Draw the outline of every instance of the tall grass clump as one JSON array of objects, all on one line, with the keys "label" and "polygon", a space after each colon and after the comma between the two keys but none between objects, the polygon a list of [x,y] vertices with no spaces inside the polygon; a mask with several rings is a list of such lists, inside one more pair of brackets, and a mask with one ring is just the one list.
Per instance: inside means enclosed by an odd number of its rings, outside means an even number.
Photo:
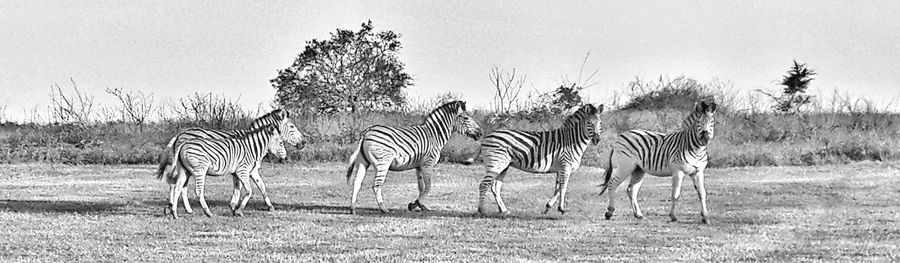
[{"label": "tall grass clump", "polygon": [[[649,81],[634,79],[608,106],[609,110],[602,115],[604,138],[599,146],[586,150],[583,165],[604,166],[610,145],[619,133],[632,129],[672,132],[682,129],[681,122],[697,100],[714,101],[720,105],[716,115],[716,137],[709,146],[711,167],[837,164],[869,160],[877,161],[900,160],[900,116],[865,100],[835,93],[829,102],[818,97],[800,111],[779,112],[752,95],[743,99],[729,83],[720,81],[700,82],[686,77],[660,78]],[[0,123],[0,163],[39,162],[74,164],[148,164],[156,162],[156,155],[175,134],[188,127],[203,127],[217,129],[245,129],[252,120],[269,110],[245,110],[239,102],[220,95],[197,93],[169,102],[154,100],[152,95],[118,89],[107,91],[119,103],[105,106],[95,104],[93,96],[78,89],[74,82],[69,90],[54,84],[54,94],[46,116],[38,116],[36,109],[31,123]],[[346,161],[366,128],[373,125],[409,126],[420,124],[431,110],[447,101],[459,99],[459,94],[447,93],[390,110],[345,112],[326,114],[292,111],[292,120],[305,136],[303,145],[289,148],[289,162]],[[581,100],[560,100],[577,94],[584,87],[577,85],[562,85],[552,94],[528,94],[504,97],[502,110],[470,107],[469,112],[479,123],[486,134],[497,129],[544,130],[558,128],[567,114],[581,104]],[[479,143],[462,136],[454,136],[441,152],[442,162],[469,163],[473,158],[478,161]]]}]

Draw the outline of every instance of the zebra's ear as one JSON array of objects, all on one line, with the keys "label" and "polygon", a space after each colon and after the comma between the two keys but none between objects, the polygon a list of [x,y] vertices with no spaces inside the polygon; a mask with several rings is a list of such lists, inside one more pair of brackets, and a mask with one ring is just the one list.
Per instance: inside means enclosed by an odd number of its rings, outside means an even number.
[{"label": "zebra's ear", "polygon": [[460,110],[464,112],[466,112],[467,111],[466,106],[466,102],[462,101],[458,101],[460,106]]},{"label": "zebra's ear", "polygon": [[585,104],[583,107],[585,108],[585,112],[590,115],[594,115],[598,113],[598,109],[592,104]]},{"label": "zebra's ear", "polygon": [[709,106],[705,101],[698,101],[700,102],[695,102],[694,107],[694,112],[701,113],[705,113],[707,110]]},{"label": "zebra's ear", "polygon": [[695,112],[702,113],[715,113],[717,106],[716,102],[711,102],[707,103],[706,101],[701,101],[697,103],[695,103]]},{"label": "zebra's ear", "polygon": [[604,108],[604,105],[602,104],[600,104],[598,108],[597,106],[597,112],[594,114],[599,114],[603,112]]}]

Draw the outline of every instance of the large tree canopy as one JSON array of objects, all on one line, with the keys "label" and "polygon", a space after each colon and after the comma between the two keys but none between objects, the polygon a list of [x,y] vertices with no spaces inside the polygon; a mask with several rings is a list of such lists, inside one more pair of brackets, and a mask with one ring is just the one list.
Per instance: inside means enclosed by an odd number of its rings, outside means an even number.
[{"label": "large tree canopy", "polygon": [[412,85],[410,75],[404,72],[404,64],[398,59],[398,53],[401,46],[399,39],[401,35],[390,31],[374,32],[372,22],[362,23],[362,27],[358,32],[340,28],[326,40],[309,40],[304,51],[297,57],[291,66],[278,72],[278,76],[270,81],[276,90],[277,101],[282,105],[291,108],[322,113],[329,113],[349,111],[354,112],[363,109],[385,110],[402,106],[406,103],[404,88]]}]

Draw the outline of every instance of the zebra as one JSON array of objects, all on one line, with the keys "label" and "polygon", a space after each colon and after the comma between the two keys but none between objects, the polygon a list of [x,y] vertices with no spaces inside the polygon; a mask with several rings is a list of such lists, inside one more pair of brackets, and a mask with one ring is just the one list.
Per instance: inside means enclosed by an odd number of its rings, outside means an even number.
[{"label": "zebra", "polygon": [[[173,170],[173,164],[171,156],[174,154],[176,146],[190,139],[197,138],[223,139],[244,136],[252,130],[271,124],[276,124],[280,125],[280,130],[285,132],[282,136],[287,143],[296,145],[300,143],[303,139],[302,135],[290,119],[290,115],[288,111],[283,109],[276,109],[267,113],[251,122],[249,130],[228,130],[224,131],[195,127],[189,128],[182,131],[171,138],[166,147],[159,155],[158,160],[157,179],[161,179],[166,176],[164,172]],[[269,210],[274,211],[274,207],[267,193],[265,184],[260,176],[256,175],[252,178],[261,193]],[[191,214],[193,212],[188,200],[187,189],[187,183],[182,188],[182,195],[186,213]]]},{"label": "zebra", "polygon": [[504,179],[510,167],[514,167],[520,170],[533,173],[557,173],[557,178],[554,193],[545,206],[544,215],[559,201],[558,210],[564,214],[566,210],[565,205],[566,194],[570,175],[580,166],[581,159],[589,143],[596,145],[600,142],[601,122],[598,115],[603,111],[603,105],[596,107],[591,104],[586,104],[565,119],[563,126],[555,130],[543,131],[495,130],[481,141],[481,151],[487,172],[479,186],[479,198],[478,213],[486,216],[485,195],[489,188],[492,192],[501,214],[508,214],[509,212],[500,195]]},{"label": "zebra", "polygon": [[672,176],[672,201],[669,215],[672,222],[677,221],[675,213],[676,205],[679,198],[682,181],[685,174],[690,176],[698,193],[701,204],[702,223],[706,224],[710,222],[708,217],[706,189],[704,183],[704,171],[708,162],[707,147],[714,135],[716,103],[701,101],[696,103],[693,110],[683,121],[683,130],[667,134],[642,130],[631,130],[620,134],[611,146],[608,168],[604,173],[605,181],[601,186],[600,195],[609,190],[609,201],[605,218],[610,220],[615,210],[615,196],[616,188],[629,176],[631,177],[627,191],[633,210],[635,218],[642,219],[643,215],[639,206],[637,196],[645,174],[663,177]]},{"label": "zebra", "polygon": [[[178,187],[185,184],[189,176],[195,176],[195,192],[205,213],[209,217],[213,216],[206,202],[204,194],[204,183],[207,175],[217,176],[232,175],[234,180],[234,192],[230,204],[234,216],[243,216],[243,209],[252,195],[249,179],[253,177],[259,177],[259,168],[262,159],[268,151],[279,158],[285,158],[287,154],[277,124],[270,124],[236,137],[221,139],[199,138],[190,139],[179,145],[172,157],[176,169],[168,174],[174,175],[168,178],[171,184],[169,209],[172,213],[173,218],[177,219],[177,199],[182,192]],[[241,188],[248,190],[246,195],[238,204]]]},{"label": "zebra", "polygon": [[419,194],[417,199],[407,206],[408,210],[420,209],[425,212],[429,209],[422,203],[431,189],[431,179],[433,168],[440,158],[440,152],[453,133],[463,134],[477,141],[482,136],[481,128],[467,112],[465,101],[453,101],[442,105],[431,112],[421,125],[402,128],[380,125],[376,125],[369,127],[363,131],[362,138],[358,141],[355,151],[351,154],[346,175],[349,184],[355,168],[356,176],[352,184],[352,194],[350,204],[350,214],[355,214],[358,193],[369,166],[374,166],[376,172],[373,189],[379,208],[383,213],[387,213],[382,195],[381,187],[384,183],[388,171],[401,171],[416,169]]}]

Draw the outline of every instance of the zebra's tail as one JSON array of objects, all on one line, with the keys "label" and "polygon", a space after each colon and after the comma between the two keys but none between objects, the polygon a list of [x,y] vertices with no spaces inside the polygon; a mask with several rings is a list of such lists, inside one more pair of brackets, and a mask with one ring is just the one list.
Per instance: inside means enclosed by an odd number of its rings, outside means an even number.
[{"label": "zebra's tail", "polygon": [[356,147],[354,151],[351,155],[348,161],[349,166],[346,173],[347,183],[350,184],[350,182],[357,159],[362,150],[362,145],[363,139],[361,138],[358,142]]},{"label": "zebra's tail", "polygon": [[159,181],[164,178],[167,170],[169,170],[170,164],[174,166],[174,163],[171,163],[169,153],[174,151],[174,146],[176,139],[179,137],[176,135],[171,139],[163,151],[159,153],[158,158],[158,163],[159,161],[158,168],[156,173],[156,177]]},{"label": "zebra's tail", "polygon": [[165,174],[167,179],[170,184],[174,184],[176,181],[176,176],[175,172],[176,166],[181,165],[180,163],[179,156],[184,144],[182,142],[181,146],[174,149],[174,153],[170,156],[168,160],[170,164],[165,170],[164,174]]},{"label": "zebra's tail", "polygon": [[608,190],[610,181],[612,176],[612,161],[613,149],[610,149],[609,159],[608,160],[608,164],[604,172],[604,180],[603,184],[600,185],[601,189],[598,195],[599,196],[606,192]]}]

